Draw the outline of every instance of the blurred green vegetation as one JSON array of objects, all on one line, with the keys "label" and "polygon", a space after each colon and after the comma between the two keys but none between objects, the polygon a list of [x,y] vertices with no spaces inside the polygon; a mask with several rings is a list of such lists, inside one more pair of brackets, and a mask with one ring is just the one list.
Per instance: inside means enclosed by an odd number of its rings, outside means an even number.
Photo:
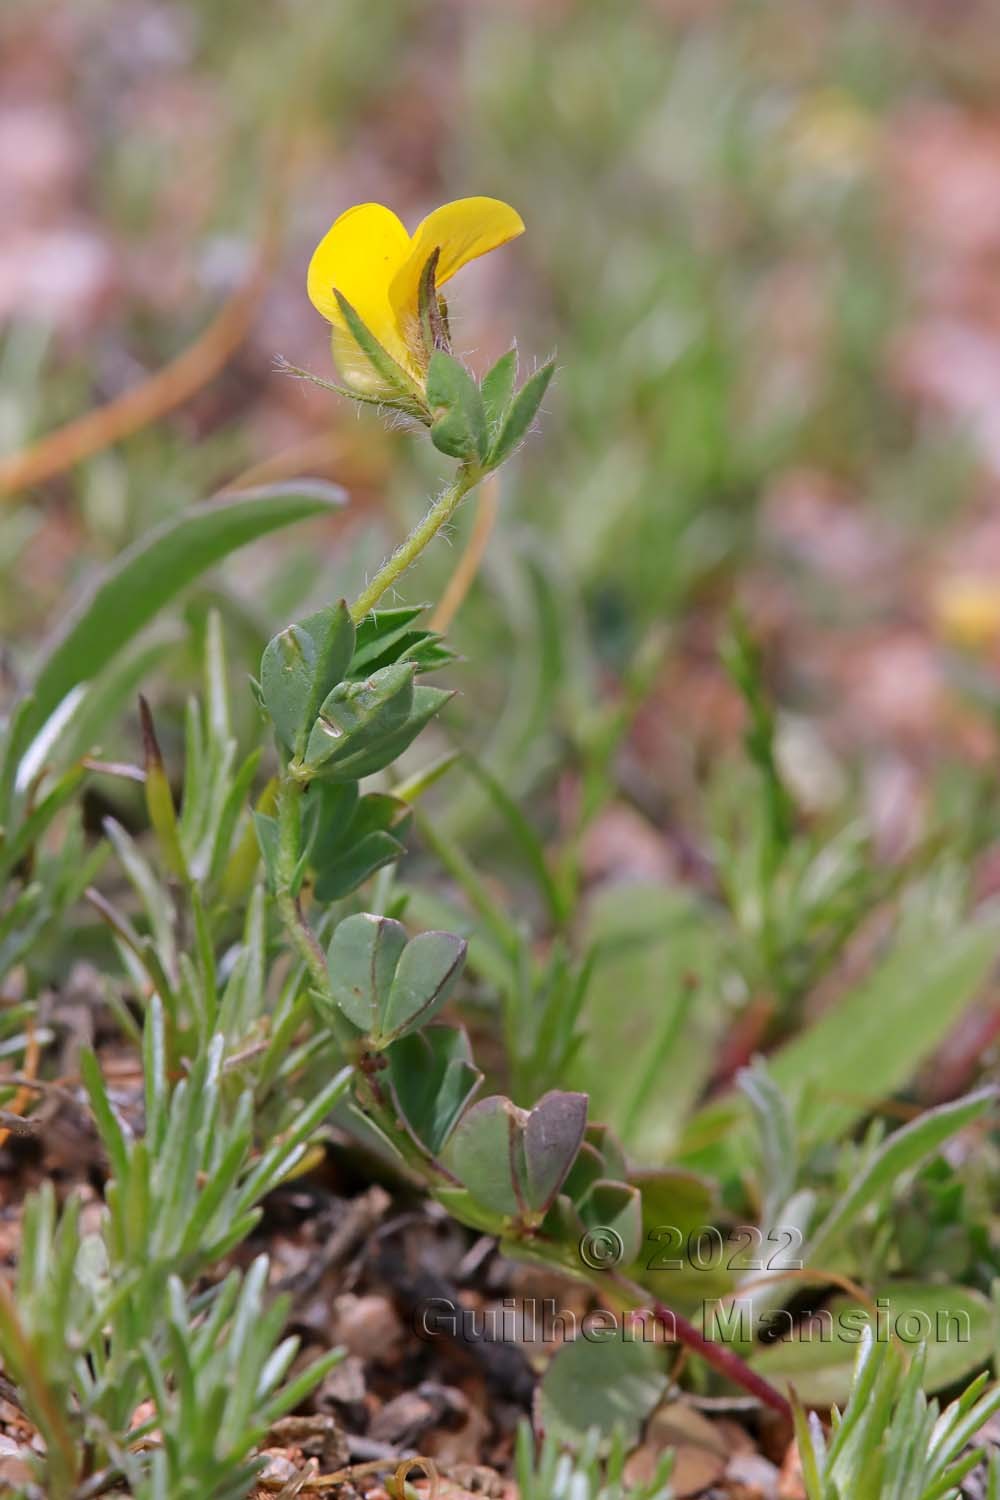
[{"label": "blurred green vegetation", "polygon": [[[896,900],[902,888],[931,933],[961,932],[977,892],[962,856],[991,842],[996,776],[936,743],[905,746],[926,782],[926,819],[901,861],[882,858],[866,797],[866,768],[896,748],[889,725],[828,735],[847,667],[861,674],[852,629],[918,622],[934,551],[981,498],[982,474],[964,425],[911,399],[893,374],[896,340],[919,310],[920,283],[891,194],[891,152],[911,109],[981,107],[996,48],[974,6],[961,25],[901,4],[796,5],[787,0],[609,5],[600,0],[520,0],[507,6],[300,0],[269,6],[108,1],[77,9],[15,0],[2,21],[14,51],[75,57],[50,101],[80,133],[85,159],[73,206],[112,247],[119,272],[100,316],[48,328],[36,317],[10,324],[0,364],[0,431],[11,450],[125,388],[188,346],[246,270],[275,200],[282,241],[252,337],[221,375],[179,411],[38,489],[9,499],[0,513],[0,613],[13,683],[95,566],[285,447],[329,431],[344,449],[324,470],[354,493],[355,513],[255,545],[194,586],[108,690],[98,739],[106,760],[135,759],[138,727],[127,699],[140,679],[155,702],[168,766],[181,759],[183,700],[198,681],[209,608],[220,609],[235,684],[252,670],[270,630],[359,584],[440,479],[439,455],[272,370],[277,353],[327,374],[324,333],[305,301],[304,268],[315,240],[348,203],[378,197],[413,222],[432,205],[471,193],[504,197],[524,215],[528,234],[455,291],[457,346],[480,369],[514,339],[529,370],[555,352],[559,363],[541,428],[504,481],[499,525],[448,639],[462,659],[448,676],[463,692],[428,742],[469,752],[428,797],[438,828],[402,869],[413,912],[472,931],[483,1016],[543,1014],[547,995],[576,996],[588,1038],[577,1052],[543,1025],[509,1062],[519,1102],[554,1081],[583,1082],[633,1145],[659,1156],[681,1147],[689,1113],[717,1072],[728,1026],[763,997],[768,1015],[748,1046],[786,1043],[873,911],[907,935]],[[877,559],[854,582],[798,555],[766,519],[780,484],[803,473],[839,497]],[[792,792],[794,831],[767,826],[767,752],[797,725],[817,800]],[[474,502],[406,582],[407,599],[438,598],[473,524]],[[748,678],[728,681],[720,659],[739,602],[765,647]],[[977,733],[992,745],[996,689],[967,663],[955,680]],[[141,824],[139,794],[105,777],[91,794],[98,810]],[[601,857],[591,837],[609,810],[628,813],[627,849]],[[745,755],[739,729],[757,694],[779,707]],[[909,1084],[911,1059],[856,1090],[872,1102]],[[233,692],[235,732],[246,752],[258,733],[251,695]],[[479,931],[493,897],[509,912],[509,929]],[[899,544],[878,564],[884,530]],[[974,955],[966,987],[984,976]]]}]

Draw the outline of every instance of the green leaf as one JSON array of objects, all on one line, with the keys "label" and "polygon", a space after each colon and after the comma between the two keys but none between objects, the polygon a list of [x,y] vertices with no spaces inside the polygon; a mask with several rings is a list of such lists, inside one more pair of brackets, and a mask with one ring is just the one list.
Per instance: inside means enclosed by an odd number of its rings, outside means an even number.
[{"label": "green leaf", "polygon": [[410,807],[396,796],[373,792],[360,799],[356,782],[326,784],[319,782],[309,796],[317,811],[315,832],[310,842],[310,862],[316,873],[316,896],[321,901],[340,899],[355,889],[376,870],[400,857],[405,850],[401,840],[412,819]]},{"label": "green leaf", "polygon": [[543,842],[536,829],[499,780],[479,758],[467,752],[463,760],[482,787],[507,825],[513,841],[521,851],[544,899],[553,925],[558,927],[567,918],[566,901],[552,872]]},{"label": "green leaf", "polygon": [[342,769],[344,763],[391,737],[407,720],[413,704],[415,668],[409,664],[396,664],[376,672],[361,682],[340,682],[323,701],[316,724],[308,738],[305,759],[306,767],[317,768],[328,764]]},{"label": "green leaf", "polygon": [[[520,1109],[504,1096],[492,1096],[473,1106],[459,1122],[449,1148],[449,1161],[456,1175],[477,1201],[498,1213],[541,1220],[549,1210],[580,1151],[586,1125],[587,1096],[551,1090],[530,1112]],[[616,1183],[635,1199],[636,1227],[640,1226],[638,1192]],[[498,1153],[492,1161],[487,1160],[491,1152]]]},{"label": "green leaf", "polygon": [[407,634],[412,624],[429,606],[421,604],[408,606],[377,608],[364,617],[356,626],[355,649],[349,671],[351,678],[365,677],[383,663],[382,658],[391,647]]},{"label": "green leaf", "polygon": [[620,1181],[597,1180],[576,1207],[585,1226],[619,1237],[620,1248],[613,1249],[609,1264],[629,1264],[637,1258],[642,1244],[643,1229],[641,1196],[638,1189]]},{"label": "green leaf", "polygon": [[[875,970],[812,1025],[767,1057],[770,1077],[788,1096],[800,1098],[796,1124],[806,1143],[838,1140],[869,1112],[872,1102],[890,1096],[908,1083],[923,1060],[930,1055],[980,993],[1000,948],[1000,931],[995,914],[946,932],[935,931],[932,938],[923,930],[902,939]],[[700,1166],[704,1144],[736,1139],[748,1124],[746,1101],[735,1093],[705,1106],[690,1119],[678,1153]],[[863,1090],[832,1089],[829,1078],[863,1080]]]},{"label": "green leaf", "polygon": [[340,858],[324,867],[317,876],[315,890],[316,898],[323,903],[341,900],[356,890],[376,872],[400,859],[405,852],[405,846],[389,832],[375,831],[355,844]]},{"label": "green leaf", "polygon": [[388,1049],[389,1078],[398,1114],[414,1140],[422,1150],[436,1157],[444,1147],[457,1121],[481,1082],[483,1075],[474,1064],[467,1036],[464,1030],[434,1024],[401,1038]]},{"label": "green leaf", "polygon": [[508,408],[517,374],[518,362],[517,349],[513,348],[501,356],[484,377],[481,383],[481,393],[488,423],[492,429],[498,427]]},{"label": "green leaf", "polygon": [[251,815],[259,844],[269,885],[273,889],[277,889],[279,882],[278,862],[279,852],[279,833],[277,819],[270,815],[253,810]]},{"label": "green leaf", "polygon": [[394,762],[409,746],[426,725],[455,694],[450,691],[420,686],[413,690],[412,711],[404,723],[369,748],[360,748],[342,756],[337,754],[318,768],[317,776],[330,781],[355,780],[374,774]]},{"label": "green leaf", "polygon": [[874,1155],[863,1172],[833,1206],[808,1243],[804,1252],[805,1263],[822,1265],[845,1232],[869,1204],[883,1195],[889,1194],[900,1175],[914,1168],[955,1134],[997,1106],[997,1089],[986,1088],[957,1101],[929,1110],[890,1136]]},{"label": "green leaf", "polygon": [[511,1217],[517,1216],[523,1207],[513,1166],[519,1145],[524,1112],[517,1109],[509,1100],[496,1094],[473,1105],[459,1121],[448,1147],[446,1162],[477,1202],[495,1213]]},{"label": "green leaf", "polygon": [[696,1174],[673,1168],[631,1172],[627,1181],[640,1191],[642,1203],[642,1248],[630,1274],[653,1290],[659,1298],[673,1305],[699,1307],[708,1299],[725,1296],[731,1289],[733,1277],[721,1256],[707,1266],[696,1267],[691,1263],[690,1250],[704,1226],[715,1224],[719,1217],[717,1189],[710,1182]]},{"label": "green leaf", "polygon": [[524,1129],[525,1199],[535,1212],[545,1213],[563,1183],[581,1146],[587,1121],[588,1098],[585,1094],[553,1090],[544,1095],[530,1111]]},{"label": "green leaf", "polygon": [[86,773],[83,767],[72,767],[59,778],[45,797],[12,832],[10,838],[5,838],[0,829],[0,882],[4,879],[33,848],[60,809],[74,796]]},{"label": "green leaf", "polygon": [[491,468],[499,466],[510,456],[527,434],[534,420],[555,369],[555,361],[550,361],[527,380],[512,401],[499,435],[489,455],[488,463]]},{"label": "green leaf", "polygon": [[294,486],[268,486],[196,507],[147,534],[109,567],[57,632],[38,667],[30,724],[36,731],[76,685],[95,676],[171,599],[190,583],[229,554],[271,532],[343,505],[345,496],[339,487],[317,482],[299,483]]},{"label": "green leaf", "polygon": [[768,1225],[776,1224],[781,1210],[794,1190],[798,1155],[792,1116],[786,1096],[776,1084],[763,1060],[758,1058],[752,1066],[741,1070],[737,1076],[737,1083],[749,1102],[756,1124],[761,1147],[763,1187],[761,1221]]},{"label": "green leaf", "polygon": [[396,968],[389,993],[381,1009],[376,1040],[383,1045],[428,1020],[440,1009],[452,991],[462,971],[467,951],[465,940],[451,933],[430,931],[418,934],[405,946]]},{"label": "green leaf", "polygon": [[548,1435],[574,1448],[580,1448],[595,1429],[607,1443],[619,1429],[628,1448],[638,1440],[640,1429],[664,1395],[668,1381],[662,1366],[662,1354],[655,1344],[643,1342],[641,1333],[627,1334],[617,1316],[604,1310],[588,1318],[586,1334],[562,1346],[546,1370],[537,1397],[537,1422]]},{"label": "green leaf", "polygon": [[[590,1094],[592,1114],[618,1123],[628,1150],[641,1160],[663,1160],[672,1154],[676,1134],[695,1107],[710,1074],[723,1025],[728,1023],[715,996],[722,990],[712,982],[712,965],[719,947],[718,935],[689,891],[650,882],[607,884],[594,892],[586,907],[586,925],[580,939],[596,954],[586,1002],[586,1034],[571,1081]],[[689,975],[700,975],[703,983],[692,1006]],[[635,1004],[622,1005],[622,996],[635,996]]]},{"label": "green leaf", "polygon": [[337,926],[329,946],[327,958],[332,992],[337,1003],[351,1022],[367,1035],[373,1032],[393,981],[393,977],[406,944],[406,933],[402,925],[391,919],[361,912],[346,918]]},{"label": "green leaf", "polygon": [[[970,1288],[948,1285],[926,1285],[915,1282],[888,1282],[872,1294],[876,1305],[876,1339],[883,1342],[896,1335],[912,1350],[918,1338],[925,1343],[927,1357],[923,1385],[928,1392],[939,1391],[958,1382],[990,1361],[994,1345],[994,1314],[988,1299]],[[780,1389],[792,1389],[805,1404],[820,1407],[843,1403],[848,1395],[863,1328],[871,1322],[871,1309],[848,1297],[839,1295],[830,1302],[826,1314],[814,1314],[809,1333],[803,1327],[753,1354],[752,1367]],[[775,1330],[786,1315],[772,1312],[768,1317],[769,1326]]]},{"label": "green leaf", "polygon": [[289,626],[270,641],[264,652],[261,664],[260,685],[263,702],[285,744],[297,755],[302,756],[309,733],[325,699],[346,676],[354,650],[355,631],[346,603],[341,600],[337,606],[321,610],[302,621]]},{"label": "green leaf", "polygon": [[426,387],[427,397],[434,419],[430,430],[432,440],[441,451],[455,458],[485,460],[488,447],[487,421],[482,396],[473,378],[461,362],[441,350],[435,350],[430,359]]},{"label": "green leaf", "polygon": [[978,994],[1000,950],[1000,929],[995,918],[971,923],[949,934],[936,933],[930,942],[924,932],[900,945],[868,979],[839,1001],[819,1021],[768,1059],[771,1076],[782,1090],[801,1093],[800,1128],[810,1139],[837,1139],[867,1110],[864,1100],[855,1103],[842,1097],[844,1090],[830,1089],[829,1078],[862,1080],[865,1101],[886,1098],[905,1084]]}]

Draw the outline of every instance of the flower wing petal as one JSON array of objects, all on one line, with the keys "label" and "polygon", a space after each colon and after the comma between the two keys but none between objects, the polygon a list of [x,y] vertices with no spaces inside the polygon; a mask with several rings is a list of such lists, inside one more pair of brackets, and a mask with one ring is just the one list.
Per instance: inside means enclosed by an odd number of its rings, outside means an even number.
[{"label": "flower wing petal", "polygon": [[373,371],[347,329],[334,295],[334,287],[350,302],[364,323],[392,357],[406,366],[412,365],[390,295],[390,286],[411,252],[411,239],[402,223],[390,209],[374,202],[355,206],[339,216],[314,251],[307,273],[307,292],[314,306],[333,326],[334,355],[343,375],[371,379]]}]

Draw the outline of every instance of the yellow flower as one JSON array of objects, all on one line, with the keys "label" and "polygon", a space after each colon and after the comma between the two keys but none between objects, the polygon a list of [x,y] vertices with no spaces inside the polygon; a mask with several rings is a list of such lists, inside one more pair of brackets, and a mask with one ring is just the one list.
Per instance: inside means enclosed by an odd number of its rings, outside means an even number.
[{"label": "yellow flower", "polygon": [[341,214],[318,245],[308,268],[307,287],[311,302],[333,326],[332,345],[334,357],[343,378],[355,389],[375,395],[387,386],[351,333],[335,294],[340,292],[385,351],[419,387],[423,384],[429,358],[420,320],[420,281],[431,255],[439,251],[434,284],[439,287],[470,261],[495,249],[522,233],[525,226],[516,211],[503,202],[487,197],[471,197],[446,204],[426,217],[411,236],[393,211],[377,203],[360,204]]},{"label": "yellow flower", "polygon": [[975,651],[983,651],[1000,640],[1000,584],[984,577],[965,574],[959,574],[943,581],[936,590],[933,599],[933,609],[938,631],[949,644]]},{"label": "yellow flower", "polygon": [[870,165],[876,141],[876,121],[848,94],[838,89],[822,89],[807,100],[794,119],[791,140],[792,149],[805,165],[823,171],[853,175],[861,172]]}]

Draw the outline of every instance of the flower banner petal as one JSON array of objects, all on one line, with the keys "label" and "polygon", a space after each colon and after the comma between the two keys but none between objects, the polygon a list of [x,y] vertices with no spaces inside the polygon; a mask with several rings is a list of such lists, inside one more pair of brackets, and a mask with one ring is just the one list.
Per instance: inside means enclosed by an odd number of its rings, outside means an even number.
[{"label": "flower banner petal", "polygon": [[467,263],[501,246],[522,233],[525,227],[520,215],[506,203],[489,197],[471,197],[454,201],[435,210],[422,221],[413,235],[409,255],[391,283],[390,297],[400,323],[405,329],[416,314],[420,276],[429,257],[435,248],[441,249],[436,281],[441,286]]}]

